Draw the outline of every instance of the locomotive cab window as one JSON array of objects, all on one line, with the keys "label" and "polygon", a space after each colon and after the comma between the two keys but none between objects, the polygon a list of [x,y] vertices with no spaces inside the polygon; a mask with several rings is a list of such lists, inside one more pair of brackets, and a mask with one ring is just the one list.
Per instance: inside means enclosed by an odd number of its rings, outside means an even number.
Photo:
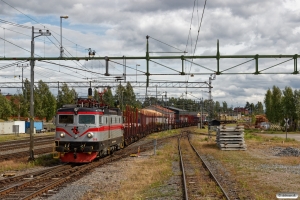
[{"label": "locomotive cab window", "polygon": [[102,118],[102,116],[99,116],[99,124],[102,124],[103,123]]},{"label": "locomotive cab window", "polygon": [[59,115],[58,119],[58,123],[61,124],[73,124],[74,120],[74,116],[72,115]]},{"label": "locomotive cab window", "polygon": [[79,124],[95,124],[95,116],[93,115],[79,115]]}]

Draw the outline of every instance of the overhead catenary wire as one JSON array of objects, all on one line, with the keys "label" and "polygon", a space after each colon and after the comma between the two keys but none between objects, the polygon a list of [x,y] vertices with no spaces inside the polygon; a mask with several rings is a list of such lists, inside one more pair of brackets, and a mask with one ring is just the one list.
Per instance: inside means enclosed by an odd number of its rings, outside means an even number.
[{"label": "overhead catenary wire", "polygon": [[104,75],[104,74],[96,72],[89,70],[82,69],[69,66],[56,63],[43,60],[38,60],[41,62],[43,62],[56,65],[65,67],[74,69],[83,71],[90,72],[96,74]]},{"label": "overhead catenary wire", "polygon": [[[53,45],[56,45],[54,46],[58,49],[60,49],[48,36],[47,37]],[[73,61],[75,64],[79,66],[77,62]],[[52,35],[57,42],[58,40]],[[69,69],[70,71],[75,72],[73,71]],[[66,51],[68,52],[67,49]],[[79,63],[81,64],[80,61]],[[70,53],[69,52],[69,54],[70,54]],[[77,72],[76,71],[76,73],[77,73]],[[83,74],[83,76],[84,76],[84,75]]]},{"label": "overhead catenary wire", "polygon": [[3,24],[7,24],[13,26],[20,27],[21,28],[32,29],[32,27],[27,26],[15,23],[11,22],[1,19],[0,18],[0,22],[5,23]]},{"label": "overhead catenary wire", "polygon": [[179,49],[166,43],[154,38],[150,36],[148,37],[159,42],[173,48],[180,51],[180,52],[177,53],[186,53],[186,52]]},{"label": "overhead catenary wire", "polygon": [[3,0],[0,0],[12,8],[16,10],[24,15],[37,23],[40,23],[38,22],[32,18],[21,11],[11,5]]},{"label": "overhead catenary wire", "polygon": [[192,14],[190,25],[189,32],[186,44],[186,48],[185,51],[187,51],[187,48],[189,40],[191,34],[191,30],[193,19],[195,6],[196,0],[194,0],[194,4]]},{"label": "overhead catenary wire", "polygon": [[85,77],[87,77],[83,75],[76,72],[73,73],[78,73],[76,74],[81,75],[81,77],[79,76],[73,75],[75,74],[70,74],[65,72],[59,71],[52,69],[47,68],[43,66],[44,67],[36,65],[37,67],[45,69],[51,71],[53,71],[65,74],[70,76],[71,77],[75,77],[84,79],[83,76]]},{"label": "overhead catenary wire", "polygon": [[[31,17],[27,15],[23,12],[11,5],[3,0],[0,0],[12,8],[16,10],[33,21],[43,26],[43,28],[46,28],[46,26],[40,23]],[[30,29],[33,27],[26,26],[18,24],[12,23],[14,22],[9,22],[5,20],[2,21],[4,21],[8,23],[9,23],[13,24],[17,26],[17,25],[22,27],[24,26],[24,28],[30,28]],[[84,47],[72,41],[67,38],[63,37],[63,38],[72,43],[76,45],[76,47],[79,46],[83,48],[84,49],[86,49],[86,47]],[[59,34],[52,30],[51,31],[53,37],[53,33],[59,35]],[[55,39],[58,41],[56,38]]]},{"label": "overhead catenary wire", "polygon": [[28,61],[19,61],[17,62],[11,63],[0,67],[0,69],[5,69],[16,65],[19,64],[27,62]]},{"label": "overhead catenary wire", "polygon": [[[82,75],[75,72],[76,73],[71,74],[64,72],[53,69],[51,69],[37,65],[35,66],[42,69],[38,69],[40,70],[43,69],[51,71],[52,73],[55,72],[67,75],[72,78],[76,77],[77,78],[85,79]],[[74,75],[76,74],[80,76],[78,76]],[[50,76],[46,77],[49,78],[49,77]]]},{"label": "overhead catenary wire", "polygon": [[[193,52],[193,56],[194,56],[196,52],[197,46],[198,41],[201,28],[203,19],[206,6],[207,0],[205,0],[204,4],[201,18],[200,23],[198,29],[196,40]],[[192,63],[189,70],[189,74],[190,73],[192,68]],[[187,82],[189,79],[189,75],[187,78]],[[194,3],[194,8],[195,6],[195,1]],[[193,11],[194,13],[194,9],[193,7]],[[193,62],[193,59],[192,60]]]},{"label": "overhead catenary wire", "polygon": [[[47,27],[37,21],[31,17],[27,15],[23,12],[11,5],[3,0],[0,0],[12,8],[16,10],[33,21],[41,25],[45,28]],[[9,24],[21,27],[28,28],[32,28],[30,27],[18,24],[12,23],[14,22],[9,22],[5,20],[3,20],[3,22]],[[80,45],[79,45],[72,41],[64,37],[63,38],[76,45],[76,54],[77,52],[77,47],[79,46],[85,49],[86,49],[86,48]],[[76,65],[80,67],[88,69],[86,67],[79,62],[79,65],[77,62],[73,61]],[[55,32],[56,31],[51,30],[52,35],[57,42],[59,43],[59,42],[54,35],[55,34],[60,35]],[[50,40],[51,39],[47,37],[50,41],[51,42],[59,49],[55,43]],[[71,56],[72,57],[73,57],[71,53],[65,48],[65,49]],[[68,69],[71,71],[73,70]]]},{"label": "overhead catenary wire", "polygon": [[[141,71],[127,65],[124,66],[131,69],[134,70],[136,70],[137,71],[145,74],[146,72]],[[110,62],[123,66],[125,65],[123,64],[119,63],[115,61],[109,60]]]},{"label": "overhead catenary wire", "polygon": [[[24,48],[9,41],[1,37],[0,38],[1,39],[17,47],[30,53],[32,52]],[[33,54],[39,57],[43,57],[37,54]]]},{"label": "overhead catenary wire", "polygon": [[[24,48],[9,41],[1,37],[0,38],[1,39],[13,45],[26,51],[30,53],[31,51],[28,50]],[[33,54],[41,58],[43,56],[41,56],[37,54]],[[12,66],[10,65],[6,66],[8,67],[4,67],[7,68]],[[22,63],[27,61],[24,61],[22,62],[17,63],[17,64]],[[48,39],[55,45],[50,39],[50,38]],[[5,68],[0,68],[0,69],[4,69]],[[73,71],[69,69],[70,71],[75,72]]]},{"label": "overhead catenary wire", "polygon": [[[26,37],[31,37],[31,36],[17,31],[10,29],[0,26],[0,28],[4,28],[2,29],[8,30],[12,32],[17,33],[21,35],[28,36]],[[34,39],[36,40],[40,40],[42,39],[36,38]],[[51,43],[49,42],[48,42],[46,43]],[[45,37],[44,36],[44,38],[45,38]]]}]

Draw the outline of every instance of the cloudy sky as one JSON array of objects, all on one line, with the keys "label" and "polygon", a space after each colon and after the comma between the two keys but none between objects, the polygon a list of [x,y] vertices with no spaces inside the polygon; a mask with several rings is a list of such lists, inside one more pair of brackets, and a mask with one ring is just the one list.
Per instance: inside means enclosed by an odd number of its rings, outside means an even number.
[{"label": "cloudy sky", "polygon": [[[209,74],[217,70],[217,59],[188,59],[196,64],[184,61],[184,70],[188,75],[182,76],[178,75],[182,68],[181,55],[198,55],[215,56],[217,52],[217,39],[220,42],[220,55],[290,55],[299,54],[300,40],[300,2],[295,0],[246,0],[242,1],[224,0],[147,0],[113,0],[109,1],[99,0],[78,1],[78,0],[51,1],[31,0],[22,3],[18,0],[0,0],[0,57],[30,57],[31,26],[43,30],[48,30],[53,34],[49,37],[35,37],[35,57],[60,57],[60,15],[68,15],[69,19],[62,19],[63,45],[65,52],[65,57],[83,57],[88,55],[89,48],[96,51],[96,57],[110,56],[123,57],[140,57],[146,55],[146,36],[149,35],[149,46],[150,56],[177,56],[177,59],[152,59],[149,66],[150,73],[155,75],[150,76],[150,82],[163,81],[170,81],[209,82]],[[229,106],[244,106],[247,101],[251,103],[263,102],[266,90],[276,85],[282,89],[287,86],[299,89],[299,75],[284,74],[294,72],[294,61],[287,58],[277,58],[259,59],[259,71],[271,67],[264,71],[270,74],[252,75],[255,70],[255,61],[249,58],[229,59],[220,59],[220,70],[227,74],[217,75],[216,79],[212,81],[212,96],[214,101],[227,102]],[[105,77],[105,61],[53,61],[56,65],[37,61],[35,69],[35,81],[42,80],[46,82],[59,81],[112,81],[114,77],[124,73],[122,64],[124,60],[112,60],[109,64],[109,72],[112,77]],[[6,61],[0,60],[0,82],[20,82],[18,76],[22,73],[20,65],[27,66],[28,62],[21,63],[17,66],[15,61]],[[145,81],[146,60],[126,59],[126,80],[131,82],[140,81]],[[157,93],[168,92],[168,97],[199,98],[208,98],[207,88],[159,88]],[[18,92],[12,89],[1,88],[3,94]],[[135,92],[145,96],[145,88],[135,88]],[[148,88],[148,95],[155,96],[156,88]],[[30,79],[29,66],[24,71],[24,78]],[[74,88],[82,95],[86,95],[87,89]],[[52,92],[57,95],[57,89],[52,88]],[[251,73],[249,74],[232,74],[234,73]]]}]

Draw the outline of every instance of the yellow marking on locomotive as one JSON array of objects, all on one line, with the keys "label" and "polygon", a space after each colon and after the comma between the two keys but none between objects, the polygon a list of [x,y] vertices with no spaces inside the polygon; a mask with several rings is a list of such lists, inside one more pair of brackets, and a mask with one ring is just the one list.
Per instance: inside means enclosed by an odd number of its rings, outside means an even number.
[{"label": "yellow marking on locomotive", "polygon": [[[54,159],[59,159],[60,157],[60,153],[56,151],[55,152],[55,147],[56,147],[54,142],[53,150],[53,154],[52,152],[53,156]],[[59,142],[58,141],[58,143],[59,143]]]}]

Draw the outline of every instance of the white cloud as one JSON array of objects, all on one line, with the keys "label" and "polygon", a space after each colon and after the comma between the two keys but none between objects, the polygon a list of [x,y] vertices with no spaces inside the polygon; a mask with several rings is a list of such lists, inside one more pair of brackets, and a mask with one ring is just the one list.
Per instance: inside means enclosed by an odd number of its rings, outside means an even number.
[{"label": "white cloud", "polygon": [[[41,56],[59,57],[60,34],[60,15],[69,15],[69,19],[63,20],[63,45],[69,57],[68,51],[73,56],[86,56],[88,47],[96,51],[98,56],[145,56],[146,46],[146,35],[150,35],[149,48],[152,52],[187,50],[189,56],[194,54],[196,38],[198,37],[195,55],[217,55],[217,42],[219,38],[221,55],[258,55],[288,54],[293,55],[299,53],[300,40],[299,42],[300,29],[298,24],[300,19],[300,3],[295,0],[268,0],[264,1],[256,0],[235,1],[231,0],[208,1],[199,35],[198,30],[204,2],[196,1],[192,24],[191,21],[194,1],[164,0],[166,1],[124,0],[105,1],[101,0],[88,0],[84,2],[78,0],[48,1],[31,0],[21,4],[16,0],[10,0],[9,4],[26,14],[29,18],[1,1],[0,6],[0,19],[28,26],[43,28],[42,24],[46,26],[52,33],[51,41],[46,38],[40,37],[35,39],[35,53]],[[255,60],[239,65],[251,59],[220,59],[220,71],[226,70],[212,82],[212,95],[215,101],[227,101],[229,105],[238,103],[242,107],[247,101],[255,103],[259,101],[263,102],[264,95],[267,89],[275,85],[283,89],[287,85],[299,90],[299,75],[277,75],[278,72],[294,72],[293,60],[274,67],[271,67],[286,60],[286,58],[259,59],[259,71],[270,67],[270,69],[263,71],[274,74],[260,75],[252,75],[256,71]],[[11,42],[25,49],[30,50],[31,29],[25,29],[5,24],[0,24],[0,37],[5,38],[8,42],[0,41],[0,56],[13,57],[28,57],[30,53],[9,43]],[[72,80],[71,76],[62,73],[73,74],[86,78],[105,78],[102,76],[81,71],[38,62],[41,67],[47,67],[56,71],[48,70],[41,68],[36,71],[43,75],[48,74],[49,80],[57,81],[63,79]],[[185,62],[184,71],[196,74],[193,78],[189,76],[150,76],[150,80],[191,81],[207,81],[211,70]],[[154,60],[168,67],[166,67],[150,62],[150,73],[174,74],[182,70],[181,60],[165,60]],[[77,68],[96,70],[100,73],[104,73],[105,61],[82,61],[78,63],[63,61],[54,62]],[[126,74],[135,74],[136,64],[140,64],[139,69],[144,72],[146,71],[146,60],[125,60],[128,66]],[[217,68],[216,59],[193,59],[194,62],[212,70]],[[110,62],[110,73],[119,74],[123,73],[123,66]],[[169,88],[170,94],[177,98],[187,90],[184,89]],[[199,88],[200,89],[190,89],[201,98],[201,90],[208,90]],[[161,54],[157,53],[150,56],[173,56],[182,54]],[[8,74],[12,69],[1,69],[0,74]],[[136,76],[128,76],[127,80],[136,81]],[[145,81],[145,76],[137,76],[138,81]],[[250,73],[241,75],[229,75],[225,73]],[[0,67],[13,62],[1,61]],[[29,77],[29,70],[24,70],[24,76]],[[45,79],[45,77],[36,74],[36,79]],[[17,68],[13,72],[21,74],[21,69]],[[138,88],[139,93],[145,93],[145,89]],[[124,60],[114,60],[122,64]],[[74,77],[73,80],[86,80]],[[206,73],[206,75],[199,75],[199,73]]]}]

